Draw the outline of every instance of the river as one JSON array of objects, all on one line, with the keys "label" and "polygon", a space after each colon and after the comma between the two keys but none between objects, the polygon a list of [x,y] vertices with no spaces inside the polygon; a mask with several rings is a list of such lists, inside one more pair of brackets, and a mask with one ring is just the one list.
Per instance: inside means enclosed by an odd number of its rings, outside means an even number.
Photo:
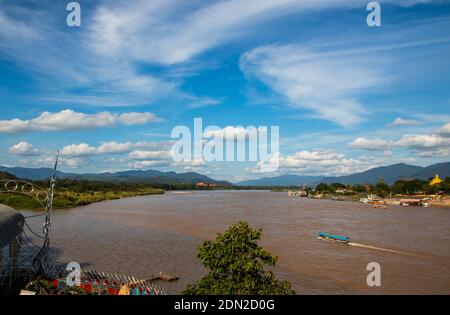
[{"label": "river", "polygon": [[[176,294],[206,273],[196,257],[196,248],[204,240],[213,238],[232,224],[241,221],[248,221],[253,228],[261,228],[263,232],[261,244],[280,259],[274,271],[279,278],[290,281],[298,294],[450,294],[450,209],[390,206],[386,209],[375,209],[368,205],[352,202],[289,198],[286,193],[263,191],[172,191],[162,195],[154,195],[102,202],[67,210],[55,210],[52,220],[51,249],[52,259],[61,262],[75,261],[89,268],[106,272],[116,272],[146,278],[160,271],[181,277],[177,282],[159,283],[169,293]],[[355,243],[398,251],[392,252],[318,240],[316,236],[318,231],[347,235]],[[368,272],[365,267],[371,262],[378,262],[381,267],[381,287],[370,287],[365,283]],[[43,218],[30,219],[37,222]]]}]

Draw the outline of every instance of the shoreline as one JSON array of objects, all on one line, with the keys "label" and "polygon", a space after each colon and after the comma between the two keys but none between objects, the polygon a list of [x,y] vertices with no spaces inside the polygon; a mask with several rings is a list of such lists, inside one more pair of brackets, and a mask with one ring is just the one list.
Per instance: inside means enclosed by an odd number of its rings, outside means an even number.
[{"label": "shoreline", "polygon": [[[423,207],[425,206],[413,205],[401,205],[400,202],[402,199],[419,200],[425,198],[431,198],[436,197],[431,195],[426,195],[425,197],[416,195],[402,195],[404,196],[399,196],[380,198],[379,199],[382,203],[382,205],[390,206],[417,207]],[[319,197],[309,197],[305,196],[299,197],[289,197],[294,199],[299,198],[304,198],[316,200],[321,200],[344,201],[362,203],[360,199],[365,197],[368,195],[323,195]],[[450,197],[445,197],[439,201],[431,199],[426,207],[441,208],[450,208]],[[369,205],[376,206],[376,203],[366,203]],[[277,191],[280,192],[286,192],[284,191]]]},{"label": "shoreline", "polygon": [[[165,190],[157,188],[152,188],[150,189],[142,190],[134,192],[125,191],[119,192],[98,192],[84,193],[64,192],[56,193],[54,198],[53,209],[56,210],[67,210],[105,201],[117,200],[122,199],[142,196],[161,195],[165,193]],[[10,206],[16,209],[34,211],[44,211],[41,205],[29,197],[21,195],[12,195],[8,196],[1,196],[4,198],[0,198],[0,203]]]}]

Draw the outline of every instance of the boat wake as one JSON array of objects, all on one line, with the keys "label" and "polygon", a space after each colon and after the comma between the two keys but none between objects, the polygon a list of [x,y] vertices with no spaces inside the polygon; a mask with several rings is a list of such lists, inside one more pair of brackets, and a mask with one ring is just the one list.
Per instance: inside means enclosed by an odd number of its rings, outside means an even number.
[{"label": "boat wake", "polygon": [[369,245],[362,244],[350,242],[347,244],[353,246],[358,247],[365,248],[382,251],[394,253],[403,255],[412,256],[420,256],[418,255],[406,252],[395,250],[385,248],[377,247]]}]

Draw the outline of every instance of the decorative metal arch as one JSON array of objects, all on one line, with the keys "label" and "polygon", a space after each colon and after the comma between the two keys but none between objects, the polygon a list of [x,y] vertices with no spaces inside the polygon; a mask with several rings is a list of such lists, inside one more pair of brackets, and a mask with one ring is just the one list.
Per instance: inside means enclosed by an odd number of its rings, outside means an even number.
[{"label": "decorative metal arch", "polygon": [[46,208],[48,199],[49,197],[48,190],[43,188],[42,187],[30,182],[19,180],[9,179],[11,180],[0,180],[0,194],[9,193],[15,193],[25,195],[32,198],[38,202],[44,210]]}]

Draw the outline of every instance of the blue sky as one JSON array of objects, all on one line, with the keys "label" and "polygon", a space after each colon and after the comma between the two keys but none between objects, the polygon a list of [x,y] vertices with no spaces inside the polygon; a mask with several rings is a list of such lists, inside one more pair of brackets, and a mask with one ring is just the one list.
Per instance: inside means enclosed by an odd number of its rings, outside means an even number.
[{"label": "blue sky", "polygon": [[[73,172],[94,172],[133,169],[154,169],[197,172],[233,181],[283,173],[334,175],[348,174],[377,166],[403,162],[418,165],[426,165],[450,160],[450,1],[381,1],[381,27],[367,27],[367,1],[348,0],[318,1],[287,0],[207,1],[158,0],[150,1],[78,1],[81,7],[81,27],[67,27],[67,1],[1,1],[0,7],[0,165],[34,167],[51,166],[56,150],[62,150],[61,170]],[[171,132],[176,125],[193,126],[194,117],[202,117],[204,126],[280,126],[280,169],[274,173],[261,173],[254,162],[175,162],[170,158]]]}]

